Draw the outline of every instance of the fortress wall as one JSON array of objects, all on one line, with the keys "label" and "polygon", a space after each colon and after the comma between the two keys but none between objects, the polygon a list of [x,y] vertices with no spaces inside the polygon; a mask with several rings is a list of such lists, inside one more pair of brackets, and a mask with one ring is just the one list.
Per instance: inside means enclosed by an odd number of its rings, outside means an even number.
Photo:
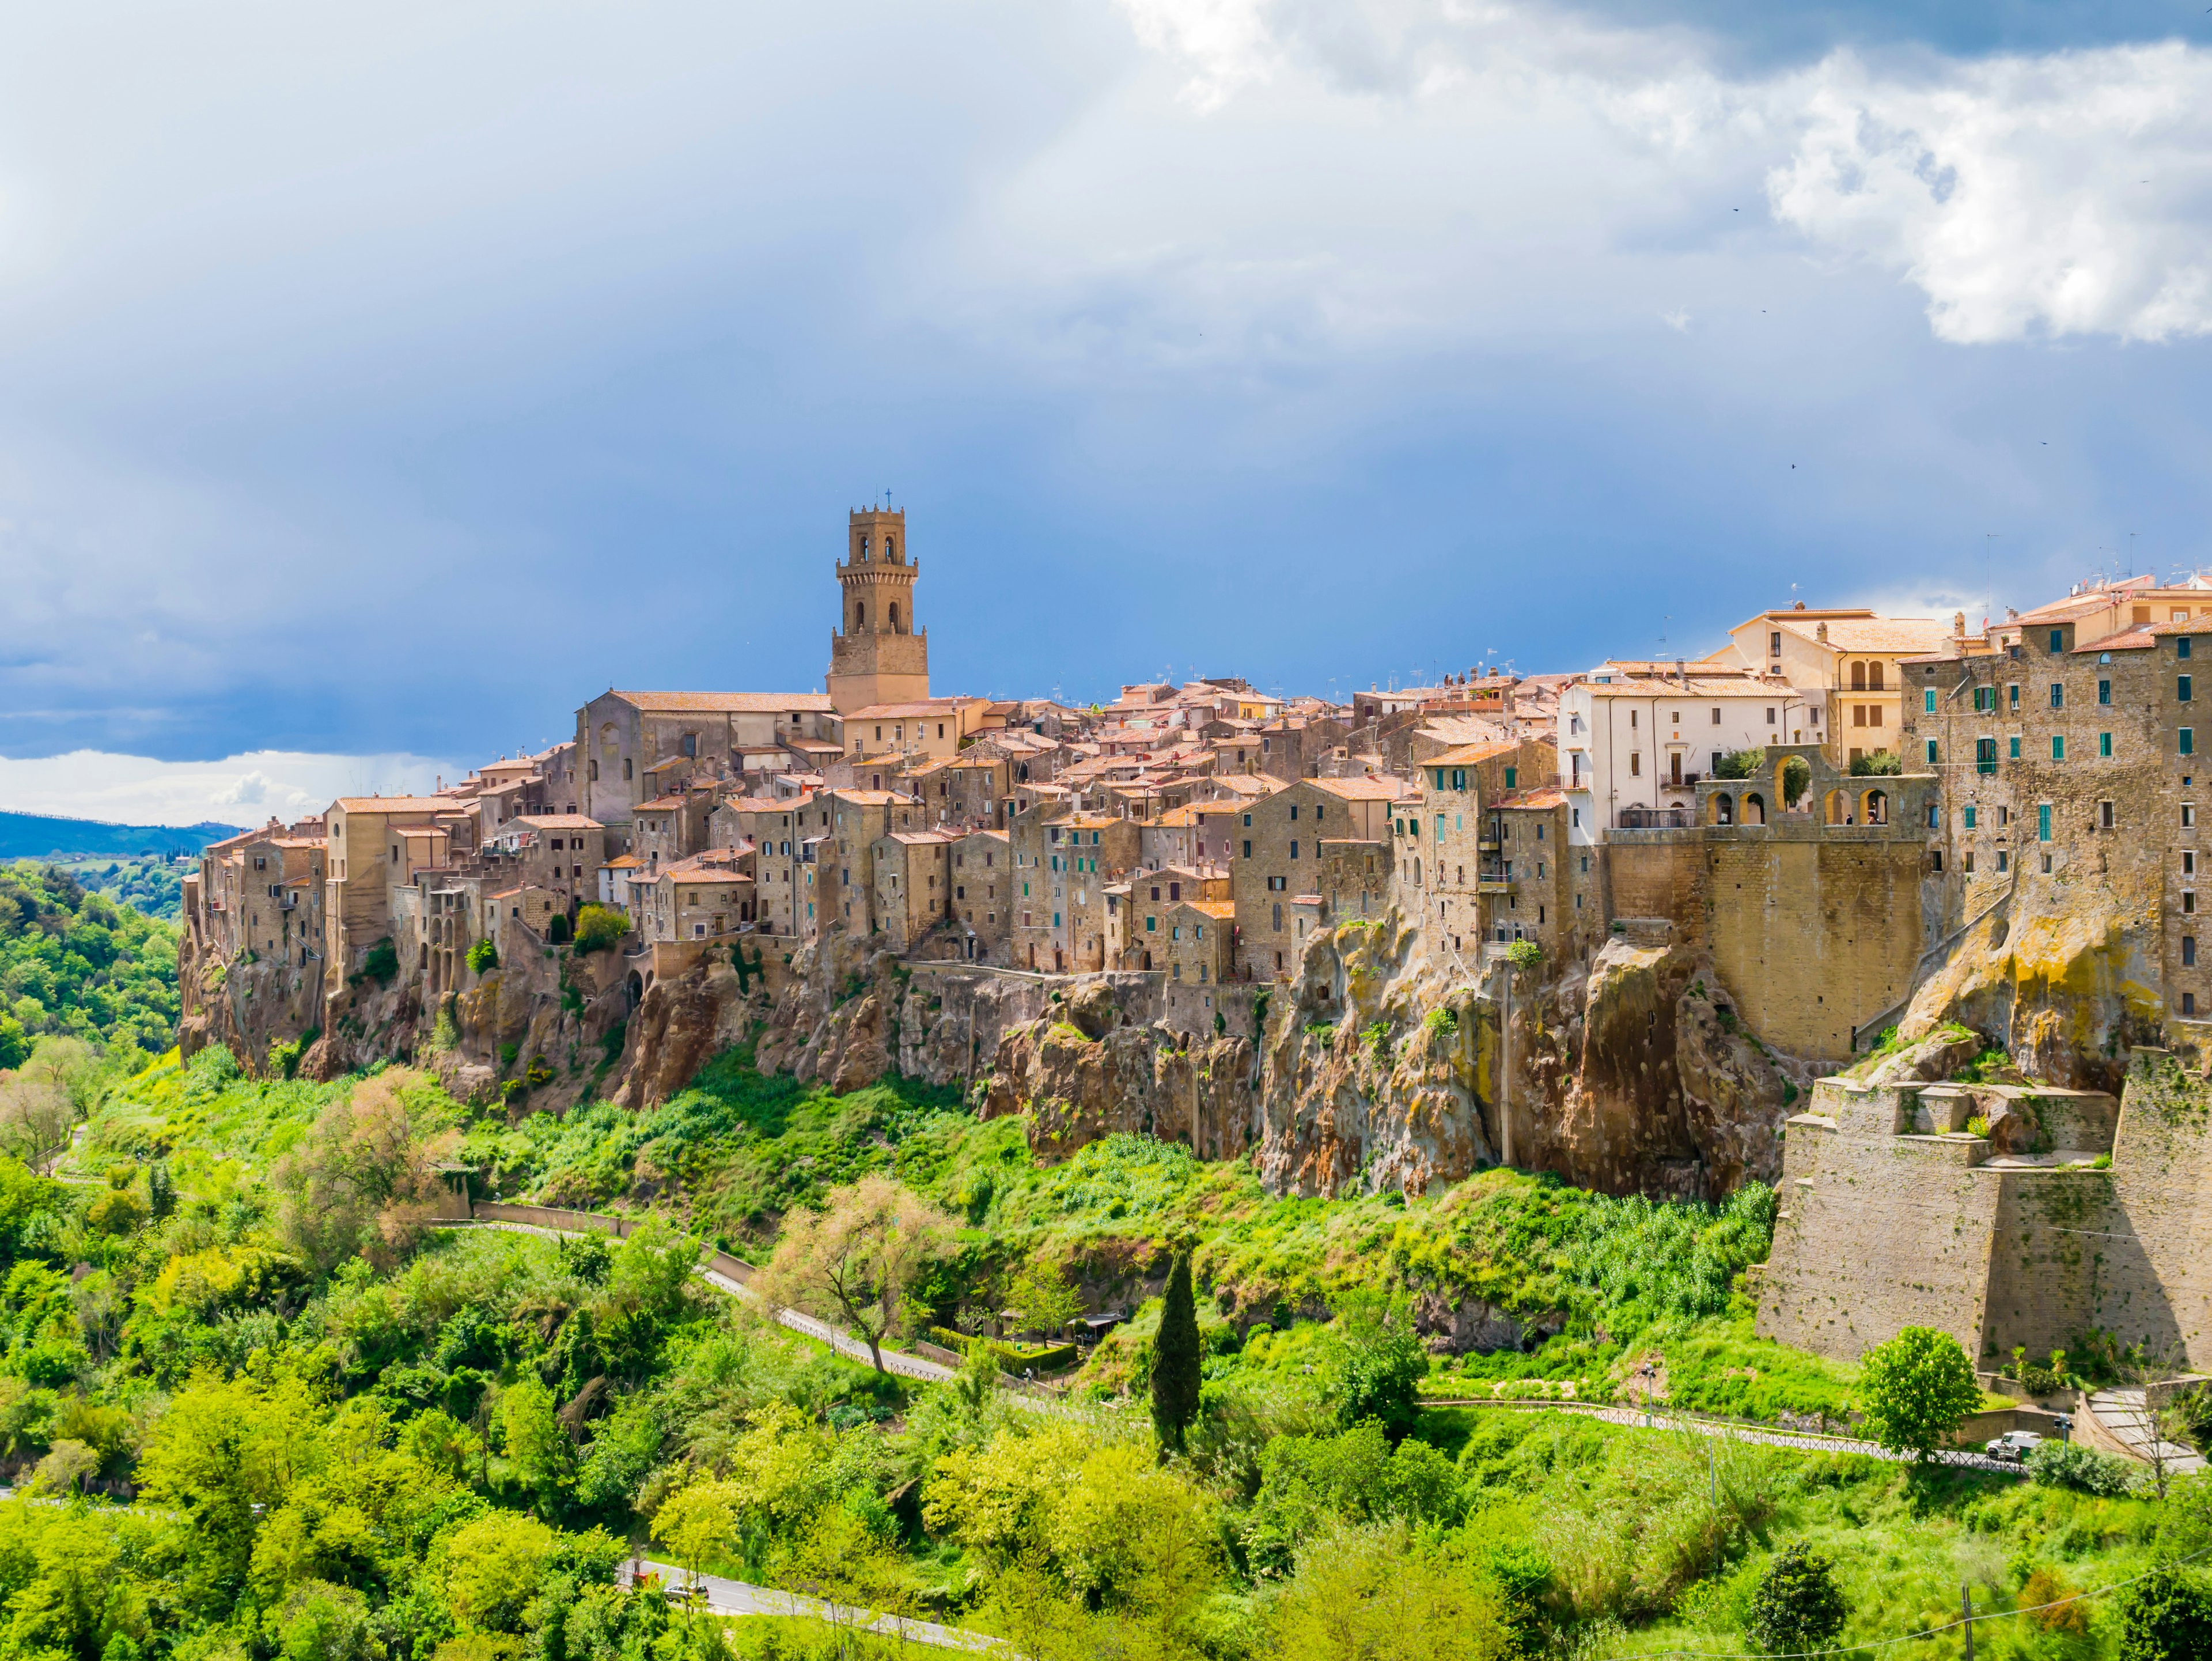
[{"label": "fortress wall", "polygon": [[1972,1354],[1980,1348],[1998,1186],[1977,1171],[1988,1146],[1978,1139],[1892,1135],[1856,1128],[1852,1122],[1807,1113],[1788,1121],[1780,1207],[1770,1260],[1760,1282],[1759,1335],[1825,1355],[1850,1360],[1909,1323],[1951,1331]]},{"label": "fortress wall", "polygon": [[1997,1191],[1984,1329],[1978,1347],[1969,1349],[1989,1369],[2008,1366],[2014,1348],[2025,1347],[2032,1359],[2043,1361],[2051,1349],[2069,1347],[2093,1326],[2108,1324],[2099,1313],[2104,1300],[2117,1297],[2124,1305],[2141,1288],[2142,1273],[2116,1236],[2129,1230],[2112,1171],[2078,1167],[2045,1170],[1996,1170],[1984,1172]]},{"label": "fortress wall", "polygon": [[1899,1000],[1908,989],[1923,946],[1920,897],[1921,849],[1914,842],[1895,839],[1886,826],[1859,830],[1830,829],[1819,837],[1783,837],[1746,830],[1711,844],[1704,931],[1710,938],[1716,969],[1753,1031],[1774,1047],[1797,1056],[1837,1059],[1850,1056],[1852,1027]]},{"label": "fortress wall", "polygon": [[1687,830],[1617,833],[1605,846],[1611,895],[1611,916],[1624,918],[1664,918],[1674,923],[1678,941],[1698,937],[1705,926],[1702,832]]},{"label": "fortress wall", "polygon": [[2124,1238],[2096,1242],[2106,1256],[2098,1286],[2096,1322],[2124,1342],[2142,1342],[2154,1356],[2174,1351],[2197,1367],[2212,1366],[2212,1082],[2186,1068],[2166,1050],[2138,1049],[2131,1053],[2112,1169],[2118,1206],[2124,1220],[2114,1230]]}]

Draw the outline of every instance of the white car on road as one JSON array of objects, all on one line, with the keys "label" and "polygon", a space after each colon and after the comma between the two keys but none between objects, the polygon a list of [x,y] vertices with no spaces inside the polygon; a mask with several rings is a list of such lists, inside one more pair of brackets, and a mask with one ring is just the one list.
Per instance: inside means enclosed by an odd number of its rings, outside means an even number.
[{"label": "white car on road", "polygon": [[1986,1442],[1984,1451],[1990,1457],[2021,1463],[2045,1439],[2039,1433],[2023,1431],[2014,1431],[2006,1433]]}]

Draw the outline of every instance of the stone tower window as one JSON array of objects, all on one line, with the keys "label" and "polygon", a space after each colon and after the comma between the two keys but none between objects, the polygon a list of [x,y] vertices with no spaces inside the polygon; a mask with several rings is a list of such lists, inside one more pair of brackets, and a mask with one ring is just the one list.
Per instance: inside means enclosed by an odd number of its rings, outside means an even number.
[{"label": "stone tower window", "polygon": [[895,537],[887,532],[884,540],[884,551],[885,559],[890,562],[896,563],[897,557]]},{"label": "stone tower window", "polygon": [[888,618],[890,630],[895,634],[898,632],[900,625],[899,609],[896,602],[891,602],[889,606]]},{"label": "stone tower window", "polygon": [[865,604],[857,600],[854,605],[854,627],[856,631],[865,629]]}]

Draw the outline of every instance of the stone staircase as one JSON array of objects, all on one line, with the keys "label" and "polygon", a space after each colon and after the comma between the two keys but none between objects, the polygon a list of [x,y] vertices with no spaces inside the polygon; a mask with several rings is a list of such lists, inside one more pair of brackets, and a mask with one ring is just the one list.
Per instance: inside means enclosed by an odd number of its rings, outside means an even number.
[{"label": "stone staircase", "polygon": [[2146,1403],[2144,1390],[2123,1388],[2100,1390],[2087,1396],[2076,1427],[2076,1439],[2149,1465],[2162,1456],[2168,1475],[2179,1475],[2206,1469],[2204,1457],[2185,1446],[2160,1439]]}]

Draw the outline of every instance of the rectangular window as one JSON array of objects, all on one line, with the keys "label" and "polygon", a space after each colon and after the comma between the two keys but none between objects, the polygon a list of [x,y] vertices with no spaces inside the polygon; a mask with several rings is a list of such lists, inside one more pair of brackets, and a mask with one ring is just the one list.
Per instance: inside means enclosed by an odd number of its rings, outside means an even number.
[{"label": "rectangular window", "polygon": [[2099,734],[2099,753],[2100,757],[2108,758],[2112,756],[2112,734],[2107,731]]},{"label": "rectangular window", "polygon": [[2193,803],[2183,803],[2180,808],[2180,822],[2182,828],[2193,828],[2195,824]]},{"label": "rectangular window", "polygon": [[2020,759],[2021,755],[2021,739],[2015,734],[2009,739],[2008,748],[2008,758],[2014,760]]},{"label": "rectangular window", "polygon": [[2051,741],[2052,760],[2062,761],[2065,758],[2065,740],[2063,735],[2053,735]]},{"label": "rectangular window", "polygon": [[2052,834],[2052,808],[2051,804],[2045,803],[2038,806],[2038,841],[2046,843],[2051,842]]},{"label": "rectangular window", "polygon": [[2192,891],[2185,891],[2182,895],[2182,910],[2185,914],[2192,915],[2196,912],[2196,893]]},{"label": "rectangular window", "polygon": [[2054,709],[2063,708],[2063,685],[2060,683],[2052,683],[2050,686],[2050,706]]},{"label": "rectangular window", "polygon": [[2195,936],[2184,936],[2181,940],[2181,959],[2184,967],[2195,967],[2197,960],[2197,943]]},{"label": "rectangular window", "polygon": [[1148,916],[1146,920],[1146,932],[1149,933],[1157,932],[1157,916]]},{"label": "rectangular window", "polygon": [[1243,857],[1249,860],[1252,857],[1253,843],[1249,838],[1243,841]]},{"label": "rectangular window", "polygon": [[2196,1002],[2194,992],[2185,991],[2181,995],[2181,1013],[2185,1016],[2193,1016],[2196,1013]]},{"label": "rectangular window", "polygon": [[2002,849],[1996,851],[1996,869],[1999,873],[2005,873],[2008,868],[2008,852]]},{"label": "rectangular window", "polygon": [[1641,770],[1640,763],[1640,751],[1631,751],[1631,776],[1640,776]]},{"label": "rectangular window", "polygon": [[1991,737],[1976,739],[1976,763],[1978,774],[1993,775],[1997,770],[1996,740]]},{"label": "rectangular window", "polygon": [[1924,689],[1923,697],[1924,701],[1924,713],[1932,714],[1936,713],[1937,704],[1937,694],[1935,688]]},{"label": "rectangular window", "polygon": [[1964,851],[1962,868],[1965,874],[1973,874],[1975,867],[1975,854],[1971,849]]},{"label": "rectangular window", "polygon": [[2008,688],[2009,707],[2016,710],[2019,707],[2021,689],[2018,684],[2010,684]]},{"label": "rectangular window", "polygon": [[2100,803],[2100,825],[2101,829],[2109,830],[2114,828],[2114,805],[2110,800]]},{"label": "rectangular window", "polygon": [[2048,637],[2050,652],[2055,654],[2063,650],[2063,630],[2057,629],[2049,630]]},{"label": "rectangular window", "polygon": [[1504,788],[1510,790],[1516,788],[1517,772],[1516,768],[1510,766],[1504,769]]},{"label": "rectangular window", "polygon": [[2177,700],[2184,703],[2192,701],[2192,677],[2189,675],[2183,675],[2177,678]]},{"label": "rectangular window", "polygon": [[2112,682],[2108,679],[2100,679],[2098,683],[2099,694],[2098,701],[2100,705],[2108,706],[2112,703]]},{"label": "rectangular window", "polygon": [[2194,850],[2183,850],[2181,856],[2181,868],[2184,875],[2194,875],[2196,869],[2195,861],[2196,855]]},{"label": "rectangular window", "polygon": [[1965,829],[1972,830],[1977,827],[1977,806],[1972,804],[1966,804],[1962,810],[1962,822]]},{"label": "rectangular window", "polygon": [[1717,706],[1711,710],[1711,725],[1722,725],[1722,711]]},{"label": "rectangular window", "polygon": [[1926,757],[1927,764],[1932,767],[1938,764],[1938,742],[1932,739],[1926,741]]},{"label": "rectangular window", "polygon": [[2178,729],[2178,752],[2183,756],[2193,755],[2193,728],[2184,727]]}]

